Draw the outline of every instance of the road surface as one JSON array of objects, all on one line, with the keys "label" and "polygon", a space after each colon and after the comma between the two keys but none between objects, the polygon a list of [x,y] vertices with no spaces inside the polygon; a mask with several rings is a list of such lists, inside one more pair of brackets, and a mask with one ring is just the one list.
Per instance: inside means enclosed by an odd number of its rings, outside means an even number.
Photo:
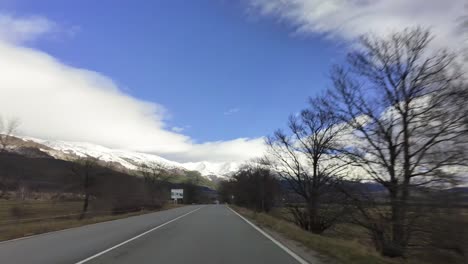
[{"label": "road surface", "polygon": [[28,263],[90,263],[168,263],[172,264],[199,263],[207,264],[214,263],[269,263],[273,264],[306,263],[299,257],[277,242],[267,237],[254,227],[245,221],[241,217],[224,205],[208,205],[204,206],[194,205],[124,219],[101,223],[35,236],[28,238],[3,242],[0,243],[0,263],[13,263],[17,264]]}]

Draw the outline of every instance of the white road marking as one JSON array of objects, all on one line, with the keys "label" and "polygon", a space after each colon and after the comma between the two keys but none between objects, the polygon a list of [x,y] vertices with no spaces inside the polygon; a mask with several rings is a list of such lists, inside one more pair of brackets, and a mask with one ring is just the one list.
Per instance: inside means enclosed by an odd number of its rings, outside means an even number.
[{"label": "white road marking", "polygon": [[310,264],[298,255],[292,251],[275,239],[268,234],[264,231],[248,220],[234,210],[229,207],[228,206],[229,209],[254,228],[263,235],[269,239],[275,244],[282,249],[300,263],[303,264]]},{"label": "white road marking", "polygon": [[185,214],[175,218],[162,224],[142,233],[136,236],[118,244],[112,247],[98,253],[76,263],[77,264],[81,264],[85,263],[102,255],[106,253],[124,245],[145,235],[162,227],[175,221],[203,208],[205,206],[202,206]]}]

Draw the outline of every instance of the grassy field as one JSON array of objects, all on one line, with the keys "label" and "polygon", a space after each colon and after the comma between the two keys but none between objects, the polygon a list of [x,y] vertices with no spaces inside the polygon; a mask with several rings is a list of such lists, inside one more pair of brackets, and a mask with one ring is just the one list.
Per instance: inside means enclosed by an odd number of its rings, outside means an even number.
[{"label": "grassy field", "polygon": [[[91,224],[106,221],[118,219],[153,212],[145,210],[136,212],[117,214],[113,214],[109,211],[98,211],[90,213],[86,218],[79,220],[80,210],[82,205],[82,201],[10,201],[0,200],[0,241],[38,234]],[[159,210],[164,210],[176,207],[181,205],[168,204]]]},{"label": "grassy field", "polygon": [[[432,230],[428,232],[413,233],[411,241],[415,246],[409,248],[405,259],[393,259],[383,258],[384,260],[399,263],[433,264],[446,263],[468,263],[468,229],[468,211],[466,207],[448,208],[443,207],[422,210],[430,214],[418,219],[422,220],[418,225],[419,230]],[[358,248],[365,248],[374,254],[374,246],[367,229],[360,226],[349,223],[339,223],[327,230],[320,236],[316,239],[325,238],[340,241],[347,243],[358,245]],[[287,220],[286,223],[290,223],[292,218],[289,211],[284,208],[275,208],[268,215],[278,219]],[[387,209],[383,207],[378,210],[383,211]]]},{"label": "grassy field", "polygon": [[[290,239],[298,242],[306,247],[324,255],[331,257],[336,263],[351,264],[369,264],[373,263],[378,264],[390,264],[403,263],[407,264],[466,263],[466,257],[449,249],[454,245],[467,247],[466,238],[460,239],[462,234],[467,232],[466,227],[468,223],[468,216],[464,210],[458,215],[463,219],[457,219],[456,224],[453,224],[454,232],[445,234],[438,238],[442,246],[441,248],[433,247],[425,249],[415,249],[410,251],[406,259],[393,259],[382,257],[374,249],[372,243],[366,230],[358,226],[350,224],[339,224],[333,228],[328,230],[322,235],[317,235],[304,231],[289,221],[285,220],[285,210],[277,209],[273,210],[270,214],[258,213],[241,207],[231,206],[238,212],[254,221],[258,225],[277,232]],[[444,218],[443,221],[448,221],[448,218]],[[447,222],[446,224],[450,225],[453,223]]]},{"label": "grassy field", "polygon": [[349,264],[394,264],[399,262],[379,256],[379,254],[372,249],[361,244],[357,239],[355,240],[341,239],[317,235],[305,231],[291,223],[268,214],[262,213],[257,213],[241,207],[232,206],[236,211],[252,220],[257,224],[262,227],[273,230],[292,240],[294,240],[311,249],[330,257],[338,263]]}]

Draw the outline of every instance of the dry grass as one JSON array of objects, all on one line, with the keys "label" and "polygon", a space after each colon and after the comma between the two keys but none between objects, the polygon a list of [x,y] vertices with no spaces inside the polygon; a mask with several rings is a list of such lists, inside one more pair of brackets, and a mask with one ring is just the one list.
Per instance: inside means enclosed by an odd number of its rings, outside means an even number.
[{"label": "dry grass", "polygon": [[[257,213],[247,209],[233,206],[235,210],[254,221],[260,226],[273,230],[292,240],[294,240],[313,250],[333,258],[337,263],[350,264],[356,263],[396,264],[400,263],[411,264],[466,263],[467,257],[446,249],[456,246],[468,247],[467,240],[468,233],[465,228],[468,221],[468,210],[456,209],[457,214],[451,218],[445,214],[441,214],[442,219],[439,221],[447,225],[453,225],[453,230],[447,229],[446,226],[430,226],[434,228],[439,227],[443,227],[442,234],[437,234],[437,239],[444,245],[445,250],[436,247],[432,247],[410,250],[406,259],[393,259],[382,257],[374,249],[372,243],[366,230],[358,226],[350,224],[339,224],[332,229],[328,230],[322,235],[317,235],[304,231],[289,221],[283,219],[287,217],[288,212],[280,209],[275,210],[269,214],[261,213]],[[445,234],[448,230],[450,233]]]},{"label": "dry grass", "polygon": [[400,262],[382,257],[376,252],[372,248],[362,245],[357,239],[353,240],[342,239],[312,234],[303,230],[291,223],[268,214],[262,213],[256,213],[250,210],[233,206],[233,209],[252,220],[258,225],[275,231],[283,235],[289,239],[294,240],[311,249],[334,259],[337,263],[350,264],[394,264]]},{"label": "dry grass", "polygon": [[[0,202],[0,241],[65,229],[101,222],[113,220],[154,212],[146,210],[115,215],[110,212],[100,212],[89,216],[81,220],[78,219],[80,210],[83,202],[77,201],[66,202],[34,201],[23,202],[5,201]],[[181,206],[179,205],[168,204],[159,210],[164,210]]]}]

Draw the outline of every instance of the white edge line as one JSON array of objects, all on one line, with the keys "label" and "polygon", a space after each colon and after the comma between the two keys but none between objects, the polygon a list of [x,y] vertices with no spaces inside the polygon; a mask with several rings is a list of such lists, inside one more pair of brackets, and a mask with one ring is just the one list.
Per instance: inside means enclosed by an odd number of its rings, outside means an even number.
[{"label": "white edge line", "polygon": [[228,207],[229,209],[254,228],[263,235],[269,239],[275,244],[291,256],[300,263],[303,264],[309,264],[309,262],[305,261],[305,260],[295,253],[278,241],[271,236],[260,228],[254,224],[238,213],[234,210],[232,208]]},{"label": "white edge line", "polygon": [[82,264],[87,262],[104,254],[115,249],[124,245],[145,235],[164,226],[173,222],[190,214],[203,208],[205,206],[202,206],[198,208],[187,213],[177,217],[162,224],[155,227],[136,236],[120,243],[112,247],[100,252],[85,259],[75,263],[76,264]]}]

